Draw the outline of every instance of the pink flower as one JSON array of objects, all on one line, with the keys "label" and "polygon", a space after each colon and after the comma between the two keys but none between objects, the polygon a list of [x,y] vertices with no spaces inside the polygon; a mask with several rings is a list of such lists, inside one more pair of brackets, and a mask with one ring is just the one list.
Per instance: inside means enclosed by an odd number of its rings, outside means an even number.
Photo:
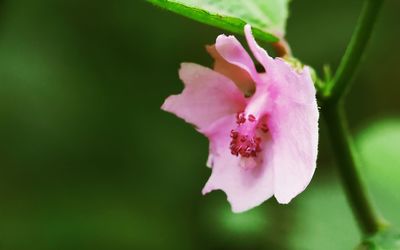
[{"label": "pink flower", "polygon": [[183,63],[178,74],[186,87],[181,94],[168,97],[162,107],[163,110],[173,113],[186,121],[196,126],[198,131],[207,136],[210,142],[210,151],[207,165],[212,168],[212,173],[202,192],[203,194],[219,189],[225,192],[234,212],[242,212],[257,206],[274,195],[279,203],[287,203],[306,188],[312,178],[316,165],[318,137],[318,120],[319,116],[315,94],[315,89],[310,74],[309,67],[304,67],[299,73],[281,58],[272,58],[256,42],[251,32],[251,26],[245,25],[245,33],[247,42],[254,56],[267,72],[258,73],[250,56],[235,37],[222,35],[218,36],[215,45],[206,47],[208,51],[215,60],[214,70],[192,63]]}]

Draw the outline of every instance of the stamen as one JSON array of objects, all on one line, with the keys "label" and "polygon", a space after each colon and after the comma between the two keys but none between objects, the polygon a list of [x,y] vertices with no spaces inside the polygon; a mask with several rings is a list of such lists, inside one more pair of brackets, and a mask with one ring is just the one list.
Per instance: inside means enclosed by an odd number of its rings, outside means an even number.
[{"label": "stamen", "polygon": [[255,122],[256,121],[256,117],[254,115],[250,114],[248,117],[248,120],[251,122]]},{"label": "stamen", "polygon": [[231,132],[230,137],[234,139],[236,139],[238,136],[238,132],[234,130],[231,130]]},{"label": "stamen", "polygon": [[256,157],[257,153],[261,152],[261,146],[260,148],[261,138],[259,137],[254,136],[249,138],[249,136],[245,135],[242,134],[236,131],[233,131],[233,137],[231,133],[232,140],[230,144],[230,149],[232,154],[238,156],[246,157],[247,158],[252,157]]},{"label": "stamen", "polygon": [[244,112],[239,112],[238,114],[237,112],[236,118],[236,122],[238,125],[243,124],[247,121],[246,120]]},{"label": "stamen", "polygon": [[262,124],[261,122],[260,128],[262,132],[267,133],[269,130],[267,125],[264,121]]},{"label": "stamen", "polygon": [[[231,130],[230,134],[231,140],[230,144],[230,148],[232,155],[244,157],[244,158],[257,157],[257,154],[262,151],[261,147],[260,145],[262,141],[261,137],[257,136],[257,129],[261,130],[261,132],[266,133],[268,132],[268,126],[263,120],[259,125],[257,119],[254,115],[250,114],[246,117],[245,112],[239,112],[236,116],[236,122],[238,126],[236,130],[235,129]],[[247,121],[256,124],[250,125],[245,125]]]}]

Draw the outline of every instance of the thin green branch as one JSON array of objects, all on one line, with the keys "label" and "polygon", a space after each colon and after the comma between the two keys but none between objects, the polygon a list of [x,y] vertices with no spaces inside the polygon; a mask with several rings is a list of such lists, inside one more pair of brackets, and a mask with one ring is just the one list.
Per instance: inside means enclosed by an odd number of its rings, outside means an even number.
[{"label": "thin green branch", "polygon": [[386,227],[385,221],[379,216],[372,203],[364,184],[362,177],[359,172],[359,165],[354,148],[352,139],[348,131],[347,121],[345,117],[341,103],[337,103],[334,105],[329,105],[324,106],[324,115],[329,129],[329,133],[334,152],[336,156],[338,170],[349,202],[350,203],[359,225],[363,233],[368,235],[373,234]]},{"label": "thin green branch", "polygon": [[383,0],[366,0],[351,40],[341,61],[334,77],[330,82],[328,82],[323,92],[323,98],[333,101],[337,100],[346,93],[346,90],[349,86],[359,64],[361,60],[367,44],[371,35],[380,7],[382,6]]},{"label": "thin green branch", "polygon": [[350,86],[351,81],[355,74],[357,67],[361,60],[370,37],[380,8],[384,0],[365,0],[363,9],[349,44],[333,79],[328,78],[319,95],[323,108],[323,114],[326,120],[334,152],[336,156],[337,165],[348,200],[351,205],[354,214],[363,233],[367,235],[376,233],[387,226],[387,225],[374,207],[366,189],[362,178],[359,172],[359,163],[357,160],[357,155],[354,149],[352,139],[348,130],[347,121],[343,110],[343,97]]}]

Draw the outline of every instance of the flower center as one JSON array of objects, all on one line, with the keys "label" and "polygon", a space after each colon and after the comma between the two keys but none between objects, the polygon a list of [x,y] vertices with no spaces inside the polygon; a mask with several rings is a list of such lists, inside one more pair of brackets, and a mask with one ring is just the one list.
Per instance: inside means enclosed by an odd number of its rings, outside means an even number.
[{"label": "flower center", "polygon": [[262,136],[261,138],[260,133],[267,133],[268,129],[267,125],[265,121],[259,121],[255,116],[251,114],[247,115],[243,112],[239,112],[236,117],[237,129],[232,129],[230,135],[231,139],[230,148],[232,154],[236,156],[240,156],[246,158],[257,157],[257,153],[263,151],[260,145],[262,141]]}]

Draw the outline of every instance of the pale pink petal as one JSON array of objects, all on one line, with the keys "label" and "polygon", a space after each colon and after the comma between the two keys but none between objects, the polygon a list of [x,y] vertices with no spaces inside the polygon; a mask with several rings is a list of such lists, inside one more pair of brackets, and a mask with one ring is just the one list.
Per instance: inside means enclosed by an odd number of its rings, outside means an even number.
[{"label": "pale pink petal", "polygon": [[[272,151],[271,140],[266,140],[263,146],[265,149],[260,157],[261,161],[256,161],[252,158],[245,159],[232,155],[229,149],[229,144],[231,139],[229,136],[230,130],[235,127],[235,118],[233,116],[222,118],[211,127],[203,132],[210,138],[210,154],[209,163],[212,164],[212,173],[210,177],[202,191],[203,195],[215,190],[223,190],[226,194],[233,212],[242,212],[259,205],[273,195],[273,173],[272,162],[268,160],[272,157]],[[251,162],[242,162],[245,161],[253,161],[254,166],[249,167],[243,166],[246,164],[251,164]]]},{"label": "pale pink petal", "polygon": [[278,63],[276,68],[281,71],[279,75],[284,76],[278,81],[271,81],[269,89],[274,92],[274,100],[272,110],[269,116],[268,125],[273,141],[273,158],[272,158],[274,169],[274,194],[279,203],[287,203],[306,188],[312,177],[316,167],[318,136],[318,119],[319,115],[317,105],[314,86],[307,68],[300,74],[287,67],[286,63],[282,64]]},{"label": "pale pink petal", "polygon": [[238,66],[227,61],[218,53],[214,45],[210,46],[206,46],[208,53],[213,57],[214,61],[214,70],[224,75],[233,81],[234,81],[237,86],[243,93],[247,95],[251,95],[255,90],[255,84],[253,80],[247,71]]},{"label": "pale pink petal", "polygon": [[180,79],[184,82],[185,87],[182,93],[168,97],[162,106],[163,110],[173,113],[183,119],[187,122],[196,125],[199,129],[209,126],[215,121],[222,117],[230,114],[234,114],[244,109],[246,102],[243,94],[235,85],[232,81],[221,74],[203,66],[191,63],[182,63],[179,73]]},{"label": "pale pink petal", "polygon": [[219,55],[223,58],[228,62],[239,67],[247,72],[256,85],[261,84],[261,80],[256,69],[253,61],[247,52],[240,43],[234,36],[219,35],[216,40],[215,47]]},{"label": "pale pink petal", "polygon": [[306,66],[301,73],[296,72],[290,65],[280,58],[274,59],[268,55],[266,51],[257,44],[252,34],[250,25],[245,25],[245,31],[246,39],[255,57],[265,68],[266,74],[262,76],[264,81],[267,82],[269,96],[273,101],[270,102],[270,111],[268,125],[273,141],[273,159],[272,157],[274,172],[274,194],[279,203],[287,203],[306,188],[312,177],[316,167],[317,148],[318,138],[318,111],[315,94],[315,89],[309,73],[309,69]]},{"label": "pale pink petal", "polygon": [[273,96],[277,92],[282,96],[284,96],[294,102],[303,103],[314,103],[316,100],[316,92],[311,76],[310,72],[309,67],[305,66],[302,70],[296,70],[287,62],[280,58],[275,58],[275,70],[276,74],[272,77],[267,78],[269,81],[274,82],[273,86],[269,85],[269,90]]},{"label": "pale pink petal", "polygon": [[268,55],[268,53],[262,48],[256,42],[252,33],[251,27],[248,23],[245,26],[244,32],[245,30],[245,36],[250,49],[257,60],[259,62],[260,62],[268,74],[270,74],[274,72],[274,59]]}]

